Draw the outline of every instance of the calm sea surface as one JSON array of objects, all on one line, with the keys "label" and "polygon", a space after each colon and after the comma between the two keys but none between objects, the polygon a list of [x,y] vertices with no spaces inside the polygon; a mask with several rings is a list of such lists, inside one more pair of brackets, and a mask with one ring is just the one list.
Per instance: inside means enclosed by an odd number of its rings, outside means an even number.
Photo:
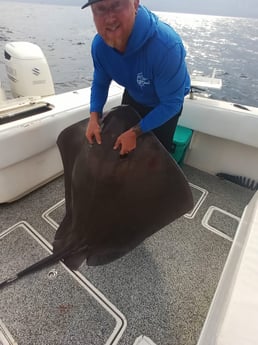
[{"label": "calm sea surface", "polygon": [[[90,85],[92,78],[92,65],[90,53],[90,46],[95,30],[90,10],[81,11],[79,7],[56,5],[29,4],[0,1],[0,78],[3,82],[6,89],[9,88],[6,76],[3,55],[5,43],[12,41],[27,41],[38,44],[43,51],[48,61],[54,79],[56,92],[70,91],[76,88],[83,88]],[[223,80],[223,88],[219,91],[212,91],[214,98],[221,99],[258,107],[258,19],[222,17],[159,12],[158,15],[171,24],[181,36],[187,49],[187,61],[190,72],[197,71],[206,75],[212,74],[213,68],[217,69],[217,76]]]}]

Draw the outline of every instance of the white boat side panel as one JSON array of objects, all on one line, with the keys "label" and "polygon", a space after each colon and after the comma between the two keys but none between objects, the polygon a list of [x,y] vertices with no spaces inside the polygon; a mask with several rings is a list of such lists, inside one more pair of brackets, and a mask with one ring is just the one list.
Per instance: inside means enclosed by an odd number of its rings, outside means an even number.
[{"label": "white boat side panel", "polygon": [[258,337],[258,329],[257,325],[258,315],[258,216],[258,191],[246,208],[239,226],[217,289],[202,331],[199,340],[198,345],[256,345]]},{"label": "white boat side panel", "polygon": [[25,124],[23,126],[17,127],[11,131],[1,134],[0,141],[0,157],[1,155],[0,168],[2,169],[34,156],[46,150],[55,145],[58,136],[61,131],[73,123],[86,118],[87,110],[86,106],[85,108],[73,110],[72,117],[70,111],[65,111],[59,114],[57,113],[51,117],[46,117],[45,119],[35,120]]},{"label": "white boat side panel", "polygon": [[[88,117],[89,115],[89,102],[90,88],[44,98],[44,101],[48,102],[54,105],[54,109],[42,114],[8,123],[0,126],[0,169],[4,168],[17,162],[24,160],[48,149],[54,146],[58,136],[63,129],[71,125]],[[110,108],[121,103],[121,88],[114,86],[110,91],[110,96],[106,106]]]},{"label": "white boat side panel", "polygon": [[197,97],[195,96],[193,100],[187,97],[185,101],[183,112],[179,119],[179,124],[197,131],[217,137],[235,141],[244,144],[258,148],[258,108],[246,106],[249,110],[245,110],[235,107],[232,103]]},{"label": "white boat side panel", "polygon": [[184,160],[185,163],[196,168],[207,172],[211,174],[224,173],[231,174],[231,175],[247,177],[258,181],[258,149],[252,146],[244,145],[234,141],[220,138],[195,131],[192,138],[190,146]]},{"label": "white boat side panel", "polygon": [[56,145],[55,146],[34,156],[0,170],[0,203],[11,202],[27,194],[43,185],[57,177],[63,173],[63,167],[59,151]]}]

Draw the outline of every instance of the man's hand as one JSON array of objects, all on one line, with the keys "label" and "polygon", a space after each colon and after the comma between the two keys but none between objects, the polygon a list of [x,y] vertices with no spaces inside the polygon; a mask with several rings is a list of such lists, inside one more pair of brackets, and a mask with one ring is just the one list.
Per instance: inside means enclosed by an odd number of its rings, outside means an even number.
[{"label": "man's hand", "polygon": [[142,136],[142,132],[139,124],[137,124],[137,125],[128,130],[120,135],[117,139],[114,146],[114,149],[116,149],[120,146],[121,146],[120,155],[124,155],[127,154],[136,148],[136,143],[137,139],[141,134]]},{"label": "man's hand", "polygon": [[90,144],[93,144],[93,140],[95,137],[96,142],[99,144],[101,144],[101,129],[99,124],[98,113],[94,112],[92,113],[91,113],[87,128],[86,129],[85,135]]},{"label": "man's hand", "polygon": [[125,155],[127,154],[136,148],[136,138],[137,140],[136,133],[132,130],[134,129],[130,129],[120,135],[117,139],[113,148],[116,150],[117,149],[120,147],[121,147],[120,151],[120,155]]}]

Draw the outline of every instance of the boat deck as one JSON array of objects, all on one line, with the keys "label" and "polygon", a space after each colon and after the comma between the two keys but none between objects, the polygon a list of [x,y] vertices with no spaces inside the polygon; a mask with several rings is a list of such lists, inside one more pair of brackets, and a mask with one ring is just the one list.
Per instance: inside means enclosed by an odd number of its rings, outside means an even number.
[{"label": "boat deck", "polygon": [[[192,345],[196,344],[235,234],[242,212],[254,193],[245,188],[202,172],[185,165],[183,169],[191,185],[195,203],[193,211],[159,231],[126,256],[108,265],[97,267],[87,267],[86,262],[74,273],[60,263],[24,278],[0,291],[0,344],[37,345],[69,345],[73,344],[98,345],[116,344],[127,345],[139,344],[152,345]],[[1,281],[45,256],[51,251],[51,244],[57,227],[64,215],[64,197],[63,176],[25,197],[11,204],[0,204],[0,273]]]}]

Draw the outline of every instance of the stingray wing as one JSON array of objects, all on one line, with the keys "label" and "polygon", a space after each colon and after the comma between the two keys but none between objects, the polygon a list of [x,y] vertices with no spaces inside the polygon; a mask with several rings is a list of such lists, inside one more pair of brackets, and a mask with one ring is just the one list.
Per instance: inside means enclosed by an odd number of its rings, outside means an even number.
[{"label": "stingray wing", "polygon": [[81,122],[70,127],[63,131],[58,140],[58,144],[64,163],[66,206],[66,214],[56,234],[53,250],[58,251],[69,246],[74,249],[74,253],[69,257],[65,259],[65,263],[73,269],[77,268],[86,257],[88,265],[98,265],[107,263],[124,255],[141,243],[144,239],[190,210],[193,206],[192,194],[187,181],[180,168],[152,133],[148,133],[141,136],[137,141],[137,149],[124,158],[120,158],[119,151],[112,149],[117,136],[138,122],[140,116],[129,106],[120,106],[111,110],[105,119],[102,131],[102,144],[89,145],[84,136],[86,122]]}]

